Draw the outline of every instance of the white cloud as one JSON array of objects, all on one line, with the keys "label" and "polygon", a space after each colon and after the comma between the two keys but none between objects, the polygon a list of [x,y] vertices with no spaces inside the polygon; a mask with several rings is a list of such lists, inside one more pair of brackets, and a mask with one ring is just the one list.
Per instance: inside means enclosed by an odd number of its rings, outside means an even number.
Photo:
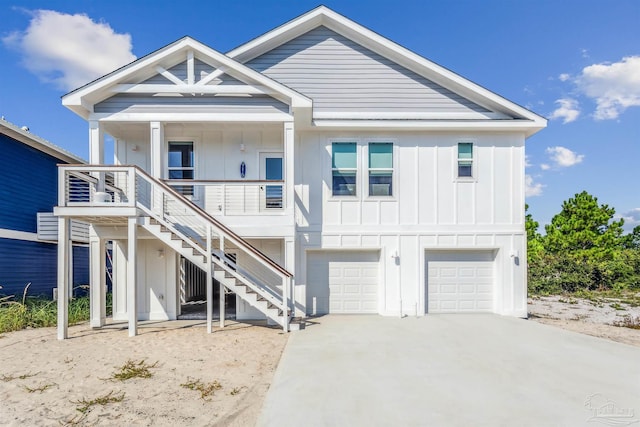
[{"label": "white cloud", "polygon": [[540,165],[540,168],[545,171],[550,169],[552,167],[548,164],[544,164],[544,163]]},{"label": "white cloud", "polygon": [[545,152],[548,154],[550,159],[553,163],[555,167],[570,167],[582,162],[585,156],[580,154],[578,154],[569,149],[559,146],[554,147],[548,147]]},{"label": "white cloud", "polygon": [[615,119],[629,107],[640,106],[640,56],[623,57],[620,62],[595,64],[585,67],[577,78],[576,83],[580,91],[590,98],[594,99],[597,105],[594,117],[597,120]]},{"label": "white cloud", "polygon": [[527,174],[525,177],[525,193],[526,197],[530,197],[541,196],[542,192],[544,186],[540,183],[535,183],[533,177]]},{"label": "white cloud", "polygon": [[530,161],[530,156],[525,154],[525,168],[531,167],[532,165]]},{"label": "white cloud", "polygon": [[626,219],[625,220],[625,223],[630,224],[636,225],[640,224],[640,208],[635,208],[623,214],[622,213],[622,218]]},{"label": "white cloud", "polygon": [[640,208],[636,208],[624,213],[617,217],[625,220],[623,228],[630,233],[635,227],[640,225]]},{"label": "white cloud", "polygon": [[550,119],[563,119],[563,124],[567,124],[576,120],[580,114],[580,111],[577,100],[569,98],[560,98],[554,102],[560,106],[550,114]]},{"label": "white cloud", "polygon": [[127,34],[118,34],[106,22],[96,22],[84,14],[76,14],[72,15],[50,10],[37,10],[29,12],[32,16],[27,30],[17,31],[2,39],[5,45],[15,49],[22,53],[24,66],[43,81],[50,82],[65,90],[71,90],[87,83],[136,59],[132,52],[131,36]]},{"label": "white cloud", "polygon": [[569,80],[571,78],[570,74],[566,73],[563,73],[558,76],[559,80],[563,82]]}]

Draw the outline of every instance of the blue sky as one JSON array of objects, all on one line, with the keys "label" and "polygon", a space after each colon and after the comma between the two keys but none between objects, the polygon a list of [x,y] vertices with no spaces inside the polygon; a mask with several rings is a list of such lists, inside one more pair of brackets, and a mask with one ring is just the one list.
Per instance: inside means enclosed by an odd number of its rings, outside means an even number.
[{"label": "blue sky", "polygon": [[[525,0],[335,1],[327,0],[324,4],[347,17],[493,91],[550,119],[548,128],[528,140],[528,202],[534,218],[544,225],[559,211],[563,201],[585,189],[626,219],[628,230],[640,223],[640,179],[637,165],[640,158],[640,0],[545,0],[531,1]],[[319,5],[313,0],[208,2],[204,1],[76,1],[3,1],[0,5],[0,115],[20,126],[27,125],[32,132],[87,159],[87,122],[62,106],[59,98],[70,90],[137,57],[145,55],[187,34],[223,53]]]}]

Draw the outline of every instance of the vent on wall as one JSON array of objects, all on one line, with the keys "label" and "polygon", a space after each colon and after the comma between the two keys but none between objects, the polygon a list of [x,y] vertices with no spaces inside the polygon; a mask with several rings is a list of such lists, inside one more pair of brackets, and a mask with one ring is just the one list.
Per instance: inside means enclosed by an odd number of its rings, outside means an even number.
[{"label": "vent on wall", "polygon": [[[58,241],[58,218],[54,216],[52,212],[48,212],[46,213],[37,213],[37,236],[39,240],[52,241]],[[71,238],[72,242],[89,243],[89,224],[79,221],[71,220]]]}]

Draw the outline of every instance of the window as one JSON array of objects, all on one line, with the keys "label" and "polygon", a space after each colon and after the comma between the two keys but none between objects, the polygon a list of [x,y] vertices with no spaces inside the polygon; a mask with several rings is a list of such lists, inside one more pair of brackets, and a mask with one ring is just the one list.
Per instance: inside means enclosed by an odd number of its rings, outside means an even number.
[{"label": "window", "polygon": [[458,177],[472,177],[473,151],[473,144],[465,142],[466,143],[458,143],[458,157],[457,161],[458,165]]},{"label": "window", "polygon": [[392,196],[393,166],[393,143],[369,143],[369,196]]},{"label": "window", "polygon": [[[178,180],[189,180],[194,179],[194,157],[193,142],[180,142],[170,141],[168,144],[168,178]],[[193,196],[194,192],[194,187],[185,185],[176,185],[173,188],[183,195],[189,196]]]},{"label": "window", "polygon": [[356,196],[357,157],[357,147],[356,143],[347,143],[337,142],[332,144],[332,194],[335,196]]},{"label": "window", "polygon": [[[264,161],[264,170],[261,174],[261,179],[268,180],[283,181],[283,158],[281,153],[275,154],[273,153],[261,154]],[[283,183],[272,185],[268,185],[261,187],[265,189],[265,208],[270,209],[279,209],[283,207]]]}]

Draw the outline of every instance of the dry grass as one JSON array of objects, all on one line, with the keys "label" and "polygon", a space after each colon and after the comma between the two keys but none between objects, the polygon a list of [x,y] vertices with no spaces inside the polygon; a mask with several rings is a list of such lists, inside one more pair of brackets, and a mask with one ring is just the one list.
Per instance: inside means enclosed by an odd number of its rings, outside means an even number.
[{"label": "dry grass", "polygon": [[222,385],[216,380],[207,384],[208,383],[204,383],[199,379],[194,379],[188,378],[186,383],[181,384],[181,388],[182,387],[192,390],[199,391],[201,399],[206,400],[211,396],[214,395],[215,391],[222,389]]},{"label": "dry grass", "polygon": [[136,378],[151,378],[153,375],[150,369],[155,368],[158,363],[157,361],[150,365],[143,360],[137,362],[130,359],[125,362],[123,366],[119,367],[117,371],[113,373],[109,380],[125,381],[129,379]]},{"label": "dry grass", "polygon": [[14,375],[8,374],[10,375],[3,374],[0,376],[0,380],[4,382],[7,382],[12,381],[16,379],[20,379],[22,380],[33,377],[39,374],[39,372],[35,372],[37,373],[30,373],[19,375]]},{"label": "dry grass", "polygon": [[115,394],[114,396],[114,391],[110,391],[110,392],[104,395],[96,397],[92,399],[83,398],[83,399],[74,402],[70,402],[79,405],[76,410],[83,414],[89,412],[93,406],[98,405],[104,406],[110,403],[114,403],[123,402],[126,393]]},{"label": "dry grass", "polygon": [[50,388],[56,385],[55,383],[48,383],[37,387],[33,387],[24,386],[24,389],[29,393],[33,393],[37,392],[41,393]]}]

